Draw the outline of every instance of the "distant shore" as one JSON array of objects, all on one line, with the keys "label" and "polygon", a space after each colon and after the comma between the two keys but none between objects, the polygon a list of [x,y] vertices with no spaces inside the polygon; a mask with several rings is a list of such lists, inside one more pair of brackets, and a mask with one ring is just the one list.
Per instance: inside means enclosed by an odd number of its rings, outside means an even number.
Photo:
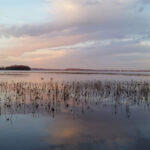
[{"label": "distant shore", "polygon": [[19,70],[17,71],[26,70],[30,70],[32,69],[28,66],[20,65],[12,65],[14,66],[1,67],[0,66],[0,70],[17,70],[15,71]]},{"label": "distant shore", "polygon": [[127,70],[123,69],[122,70],[112,69],[88,69],[74,68],[58,69],[54,69],[38,68],[32,68],[28,66],[22,65],[10,65],[12,66],[0,67],[0,70],[5,70],[3,71],[7,70],[5,71],[9,70],[12,71],[10,70],[15,71],[31,71],[29,70],[38,72],[41,71],[51,72],[64,73],[78,73],[83,74],[81,73],[86,74],[88,72],[90,74],[94,74],[92,73],[97,74],[108,73],[113,74],[111,73],[115,74],[118,73],[116,74],[120,73],[119,74],[129,73],[133,72],[131,73],[143,73],[143,72],[147,73],[145,72],[149,73],[150,71],[150,70],[138,69],[140,70],[129,70],[125,69]]},{"label": "distant shore", "polygon": [[109,69],[111,70],[107,69],[86,69],[74,68],[60,69],[49,69],[37,68],[33,68],[30,70],[37,71],[51,71],[56,72],[54,71],[58,72],[56,71],[63,72],[150,72],[150,70],[141,70],[143,69],[139,70],[117,70],[113,69],[115,70]]}]

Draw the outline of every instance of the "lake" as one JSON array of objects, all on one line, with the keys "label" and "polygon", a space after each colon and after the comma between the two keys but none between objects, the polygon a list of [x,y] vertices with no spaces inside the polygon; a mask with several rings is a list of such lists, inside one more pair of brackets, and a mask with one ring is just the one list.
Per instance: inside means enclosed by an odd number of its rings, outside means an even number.
[{"label": "lake", "polygon": [[3,150],[79,150],[150,150],[150,144],[150,77],[150,73],[110,73],[112,72],[91,73],[85,72],[80,74],[75,72],[72,73],[35,71],[25,72],[0,71],[0,149]]}]

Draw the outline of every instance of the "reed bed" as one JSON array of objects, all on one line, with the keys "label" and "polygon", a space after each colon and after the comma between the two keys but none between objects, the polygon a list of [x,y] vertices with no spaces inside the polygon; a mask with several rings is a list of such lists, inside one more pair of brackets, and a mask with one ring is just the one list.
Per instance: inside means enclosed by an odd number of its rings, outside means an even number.
[{"label": "reed bed", "polygon": [[[101,81],[97,80],[93,81],[83,81],[57,82],[52,79],[49,81],[44,81],[42,78],[41,81],[37,83],[31,82],[0,82],[0,115],[7,114],[11,116],[16,113],[33,113],[31,114],[43,113],[43,112],[53,116],[60,112],[68,112],[72,114],[79,113],[83,113],[87,110],[92,110],[92,107],[102,104],[105,107],[110,106],[114,107],[114,114],[117,114],[118,108],[120,106],[125,106],[125,110],[129,118],[130,116],[130,107],[134,107],[143,106],[149,109],[150,99],[150,82],[148,81]],[[9,117],[6,117],[6,120],[9,120]]]}]

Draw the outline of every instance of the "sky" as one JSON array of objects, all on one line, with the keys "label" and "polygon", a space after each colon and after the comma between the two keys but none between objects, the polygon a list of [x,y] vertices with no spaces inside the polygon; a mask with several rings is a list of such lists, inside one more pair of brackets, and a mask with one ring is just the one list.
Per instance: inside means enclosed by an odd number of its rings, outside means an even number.
[{"label": "sky", "polygon": [[28,65],[32,67],[41,68],[82,68],[105,69],[150,69],[150,0],[0,0],[0,66],[17,65]]}]

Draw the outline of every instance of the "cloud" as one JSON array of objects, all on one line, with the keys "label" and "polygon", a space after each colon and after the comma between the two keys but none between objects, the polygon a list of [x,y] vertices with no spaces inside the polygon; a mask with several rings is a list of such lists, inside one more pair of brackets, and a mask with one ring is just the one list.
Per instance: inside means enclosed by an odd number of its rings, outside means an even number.
[{"label": "cloud", "polygon": [[[126,7],[130,5],[136,0],[128,0],[125,2],[121,0],[109,1],[111,0],[100,1],[89,1],[87,0],[82,2],[78,0],[57,0],[53,1],[47,2],[47,6],[46,10],[47,10],[49,14],[55,18],[51,23],[50,19],[47,23],[33,24],[27,24],[18,26],[16,25],[9,27],[2,26],[0,29],[0,34],[4,36],[13,36],[17,37],[24,36],[39,36],[45,34],[50,34],[56,32],[62,32],[65,30],[73,28],[79,29],[83,27],[90,28],[95,28],[95,26],[105,26],[103,25],[115,27],[112,25],[118,24],[118,22],[120,26],[120,21],[121,21],[123,25],[125,22],[129,22],[133,23],[132,19],[133,20],[138,19],[137,16],[132,16],[129,14],[131,10],[132,9]],[[88,3],[93,2],[93,6]]]},{"label": "cloud", "polygon": [[[149,18],[149,14],[146,8],[150,1],[144,0],[94,0],[42,0],[45,4],[45,10],[50,19],[39,23],[28,22],[23,25],[17,25],[10,26],[0,25],[0,55],[3,56],[3,62],[15,62],[23,62],[28,63],[33,61],[35,66],[38,59],[42,66],[53,67],[58,67],[81,66],[87,68],[86,66],[98,68],[101,67],[120,67],[125,67],[129,62],[134,65],[129,65],[133,68],[137,66],[136,63],[141,62],[148,59],[149,51],[150,32],[149,28],[150,24]],[[110,60],[106,64],[106,59]],[[146,66],[148,68],[148,62]]]}]

